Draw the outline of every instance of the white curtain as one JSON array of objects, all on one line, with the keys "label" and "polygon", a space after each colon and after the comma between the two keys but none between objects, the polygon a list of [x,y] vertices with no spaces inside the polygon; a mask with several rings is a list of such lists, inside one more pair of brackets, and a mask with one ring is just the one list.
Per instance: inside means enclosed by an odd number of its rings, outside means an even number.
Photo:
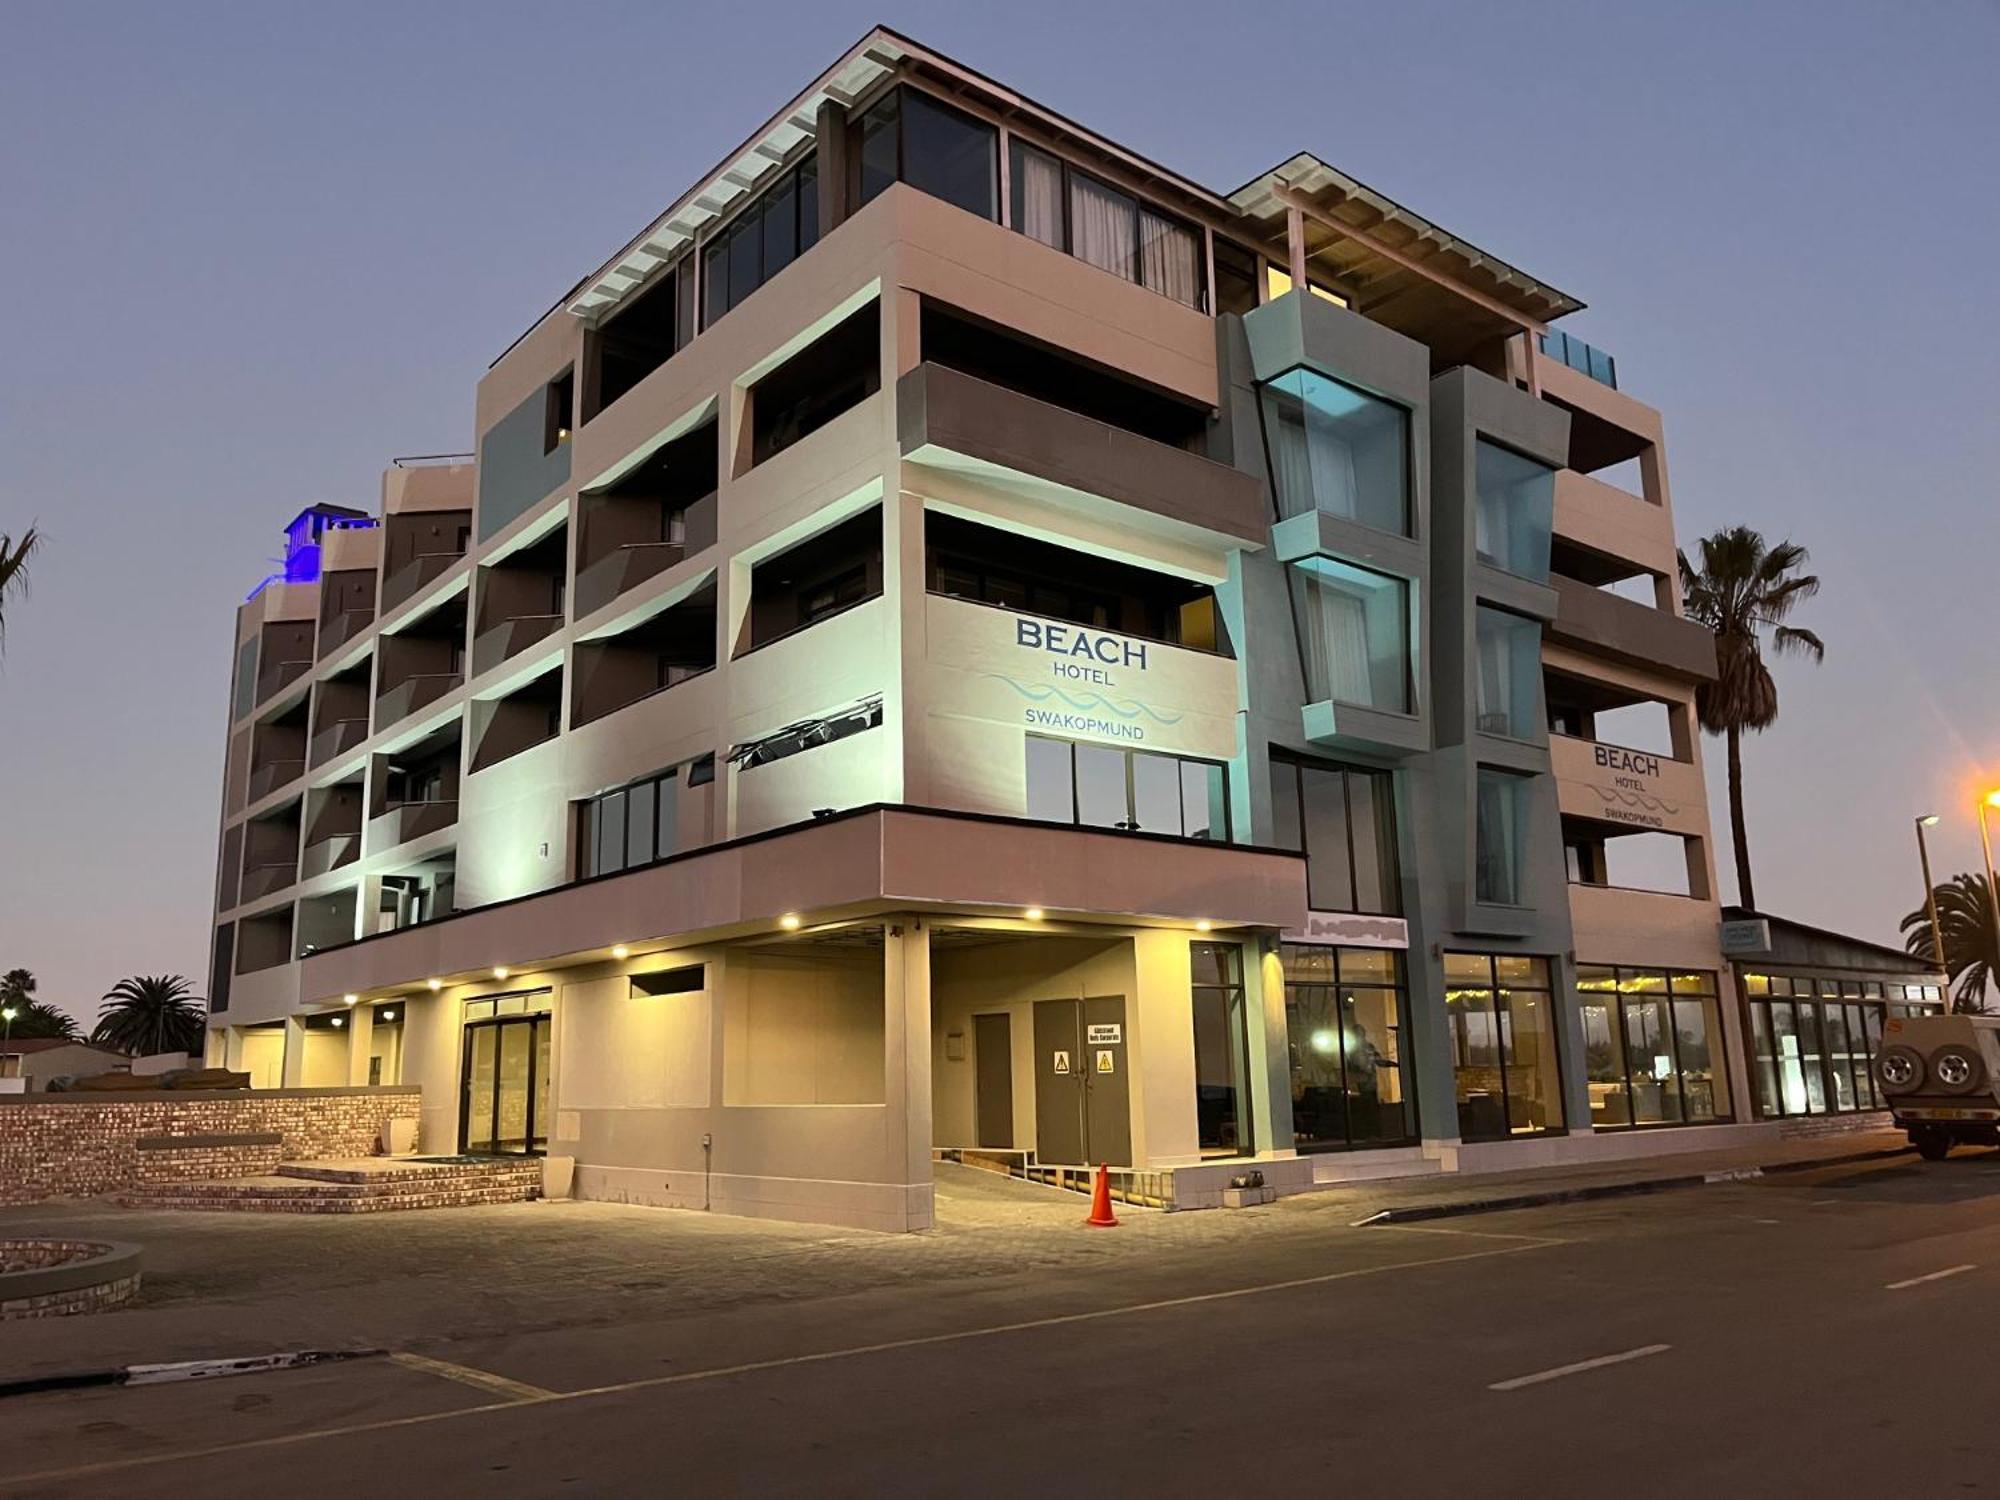
[{"label": "white curtain", "polygon": [[1478,629],[1477,726],[1481,732],[1510,735],[1516,732],[1513,722],[1514,691],[1511,633],[1503,622],[1486,618],[1489,612],[1481,609]]},{"label": "white curtain", "polygon": [[1062,168],[1057,159],[1023,145],[1016,153],[1014,190],[1017,195],[1017,221],[1014,227],[1031,238],[1057,249],[1064,249]]},{"label": "white curtain", "polygon": [[1134,253],[1136,226],[1136,205],[1131,199],[1078,173],[1070,174],[1071,252],[1078,258],[1129,280],[1135,278]]},{"label": "white curtain", "polygon": [[1269,423],[1274,480],[1281,514],[1286,517],[1307,513],[1313,508],[1314,498],[1304,410],[1296,395],[1279,385],[1266,388],[1265,397]]},{"label": "white curtain", "polygon": [[1139,215],[1141,250],[1141,280],[1144,285],[1190,307],[1198,307],[1200,282],[1199,265],[1199,240],[1187,227],[1142,208]]},{"label": "white curtain", "polygon": [[1325,698],[1333,701],[1367,705],[1372,703],[1365,602],[1318,577],[1307,578],[1306,666],[1309,684],[1323,691]]},{"label": "white curtain", "polygon": [[1308,383],[1306,413],[1310,463],[1317,507],[1322,511],[1348,519],[1356,519],[1358,511],[1358,489],[1352,445],[1330,415],[1312,401],[1313,391]]}]

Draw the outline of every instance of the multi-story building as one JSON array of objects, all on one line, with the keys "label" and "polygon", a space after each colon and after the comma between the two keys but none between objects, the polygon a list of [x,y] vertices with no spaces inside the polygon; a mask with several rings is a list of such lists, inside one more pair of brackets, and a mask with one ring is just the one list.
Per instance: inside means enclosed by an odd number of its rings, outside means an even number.
[{"label": "multi-story building", "polygon": [[1250,1159],[1277,1185],[1715,1143],[1700,1127],[1752,1120],[1740,1007],[1719,1001],[1718,915],[1692,691],[1714,668],[1710,637],[1681,616],[1660,418],[1617,386],[1609,359],[1550,326],[1582,305],[1306,154],[1219,195],[899,35],[875,30],[507,348],[478,386],[476,454],[391,468],[378,516],[319,506],[293,524],[286,568],[239,611],[212,984],[211,1055],[273,1084],[421,1083],[425,1151],[543,1152],[572,1160],[581,1194],[903,1228],[929,1223],[933,1150],[986,1150],[1027,1170],[1108,1161],[1150,1195],[1202,1204]]}]

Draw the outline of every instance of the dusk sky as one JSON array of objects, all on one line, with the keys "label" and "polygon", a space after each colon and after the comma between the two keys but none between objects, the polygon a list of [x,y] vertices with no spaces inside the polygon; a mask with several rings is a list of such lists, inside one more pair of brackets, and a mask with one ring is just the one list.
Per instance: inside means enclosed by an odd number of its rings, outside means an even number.
[{"label": "dusk sky", "polygon": [[[1781,723],[1747,750],[1751,843],[1764,908],[1883,941],[1922,896],[1910,819],[1935,809],[1937,874],[1979,867],[1973,795],[2000,759],[1989,628],[2000,451],[2000,301],[1979,268],[2000,235],[2000,9],[1990,3],[1689,5],[952,5],[212,5],[0,6],[0,271],[8,288],[0,378],[0,533],[44,528],[30,594],[10,603],[0,679],[0,967],[33,969],[44,996],[84,1016],[122,975],[181,971],[205,986],[233,609],[269,568],[284,522],[309,501],[376,507],[380,472],[393,455],[470,449],[475,382],[509,342],[875,22],[886,23],[1221,191],[1305,149],[1591,305],[1563,326],[1616,355],[1623,387],[1663,412],[1681,540],[1739,521],[1807,545],[1826,588],[1795,620],[1826,638],[1824,666],[1780,662]],[[1724,897],[1733,892],[1719,743],[1707,743]]]}]

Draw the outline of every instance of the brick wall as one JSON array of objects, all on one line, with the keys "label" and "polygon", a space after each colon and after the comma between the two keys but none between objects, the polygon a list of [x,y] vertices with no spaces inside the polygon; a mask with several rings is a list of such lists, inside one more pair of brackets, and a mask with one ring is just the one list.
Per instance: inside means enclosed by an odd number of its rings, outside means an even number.
[{"label": "brick wall", "polygon": [[[142,1137],[213,1137],[277,1132],[280,1160],[374,1155],[386,1119],[419,1117],[421,1090],[408,1086],[374,1089],[298,1089],[207,1095],[165,1092],[108,1096],[70,1095],[0,1096],[0,1205],[109,1193],[138,1185],[161,1159],[193,1153],[138,1149]],[[267,1171],[269,1158],[244,1148],[236,1154],[248,1171]]]},{"label": "brick wall", "polygon": [[136,1161],[137,1181],[143,1184],[209,1180],[268,1175],[286,1158],[281,1140],[255,1136],[238,1142],[226,1137],[193,1137],[187,1146],[169,1147],[160,1141],[143,1139]]}]

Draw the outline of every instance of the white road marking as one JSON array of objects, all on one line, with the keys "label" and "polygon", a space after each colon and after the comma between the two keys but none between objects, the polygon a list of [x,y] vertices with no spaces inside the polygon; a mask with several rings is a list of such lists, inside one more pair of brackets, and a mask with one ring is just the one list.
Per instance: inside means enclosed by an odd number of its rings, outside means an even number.
[{"label": "white road marking", "polygon": [[909,1349],[929,1347],[1047,1328],[1066,1326],[1328,1284],[1389,1273],[1456,1264],[1564,1245],[1571,1242],[1552,1239],[1468,1251],[1120,1306],[710,1368],[472,1406],[214,1444],[169,1453],[121,1458],[28,1473],[0,1474],[0,1485],[13,1486],[142,1468],[228,1453],[287,1447],[319,1440],[390,1431],[533,1406],[558,1404]]},{"label": "white road marking", "polygon": [[1635,1360],[1668,1351],[1672,1345],[1660,1343],[1577,1362],[1491,1384],[1487,1389],[1498,1392],[1512,1391],[1568,1376]]},{"label": "white road marking", "polygon": [[1898,1290],[1936,1281],[1976,1269],[1974,1264],[1964,1264],[1927,1274],[1886,1284],[1884,1290]]}]

